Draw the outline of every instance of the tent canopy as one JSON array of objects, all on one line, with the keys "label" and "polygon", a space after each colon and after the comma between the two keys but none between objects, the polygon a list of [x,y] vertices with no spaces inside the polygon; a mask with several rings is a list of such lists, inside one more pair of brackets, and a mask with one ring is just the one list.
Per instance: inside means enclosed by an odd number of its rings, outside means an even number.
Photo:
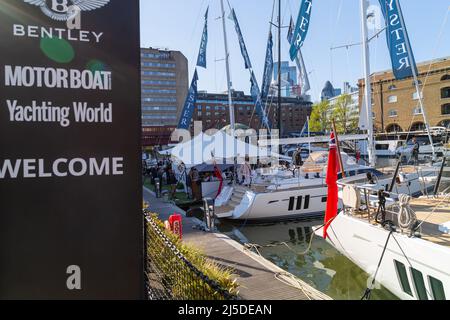
[{"label": "tent canopy", "polygon": [[280,157],[277,153],[273,153],[267,148],[254,145],[233,137],[223,131],[219,131],[212,135],[201,133],[191,140],[177,145],[170,150],[171,156],[183,162],[187,167],[191,167],[195,165],[204,163],[211,164],[215,162],[219,164],[233,164],[235,156],[240,162],[247,157],[254,159],[267,159]]}]

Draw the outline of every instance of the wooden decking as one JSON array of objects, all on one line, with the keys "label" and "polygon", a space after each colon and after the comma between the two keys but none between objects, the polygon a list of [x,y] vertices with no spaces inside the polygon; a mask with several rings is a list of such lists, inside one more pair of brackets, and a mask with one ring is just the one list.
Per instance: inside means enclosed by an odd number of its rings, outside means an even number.
[{"label": "wooden decking", "polygon": [[[313,288],[299,279],[295,278],[265,259],[254,253],[247,250],[240,244],[221,233],[210,233],[202,231],[198,228],[200,221],[194,218],[183,217],[183,240],[200,248],[206,255],[210,259],[216,263],[233,270],[236,279],[239,285],[239,298],[246,300],[325,300],[332,299]],[[144,199],[149,203],[151,211],[159,214],[160,219],[165,220],[175,212],[185,214],[182,210],[169,203],[165,203],[160,199],[156,199],[150,191],[144,189]]]},{"label": "wooden decking", "polygon": [[[450,222],[450,198],[429,198],[423,197],[421,198],[411,199],[410,204],[411,209],[414,211],[418,220],[421,225],[419,230],[422,239],[441,245],[450,247],[450,235],[439,230],[439,225]],[[370,221],[370,223],[376,225],[375,216],[378,208],[370,207],[371,215],[370,220],[366,211],[358,211],[353,213],[355,217],[364,221]],[[386,218],[395,222],[397,221],[396,214],[392,212],[388,211],[386,215]]]},{"label": "wooden decking", "polygon": [[421,227],[422,234],[422,238],[440,245],[449,246],[450,248],[450,234],[443,233],[439,229],[439,225],[450,222],[450,199],[448,198],[434,199],[430,198],[411,199],[411,207],[420,221],[424,221]]}]

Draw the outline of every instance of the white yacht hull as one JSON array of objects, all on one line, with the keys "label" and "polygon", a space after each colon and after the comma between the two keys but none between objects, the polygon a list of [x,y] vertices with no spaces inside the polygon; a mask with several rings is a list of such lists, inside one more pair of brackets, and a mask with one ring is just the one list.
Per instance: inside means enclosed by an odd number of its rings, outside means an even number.
[{"label": "white yacht hull", "polygon": [[[309,187],[301,187],[284,190],[274,190],[270,192],[258,193],[247,189],[243,191],[243,195],[236,207],[225,213],[217,215],[220,218],[226,218],[236,220],[259,221],[257,222],[287,220],[300,218],[323,217],[326,208],[327,194],[327,188],[322,178],[320,183]],[[416,173],[408,175],[407,182],[395,186],[394,191],[399,194],[403,193],[405,194],[418,195],[422,193],[423,189],[431,186],[431,182],[422,182]],[[391,183],[391,179],[385,179],[378,182],[379,188],[385,188]],[[228,192],[230,198],[233,192]],[[221,202],[226,204],[226,199]]]},{"label": "white yacht hull", "polygon": [[[377,275],[376,280],[401,299],[408,300],[420,299],[419,290],[413,279],[412,268],[421,272],[426,290],[426,296],[429,300],[434,299],[431,284],[431,278],[437,279],[442,282],[446,297],[450,300],[450,248],[443,246],[439,246],[419,238],[412,238],[394,232],[394,236],[398,243],[392,237],[388,244],[386,252]],[[368,273],[373,276],[375,272],[388,236],[389,232],[378,225],[373,225],[354,217],[348,215],[341,212],[332,223],[329,229],[329,242],[339,251]],[[406,270],[410,290],[403,290],[396,261],[404,265]]]}]

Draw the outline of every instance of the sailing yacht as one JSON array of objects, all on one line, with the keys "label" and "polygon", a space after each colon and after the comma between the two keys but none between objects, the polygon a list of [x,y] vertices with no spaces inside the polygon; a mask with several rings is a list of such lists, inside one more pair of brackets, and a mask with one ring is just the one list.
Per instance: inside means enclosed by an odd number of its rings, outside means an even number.
[{"label": "sailing yacht", "polygon": [[450,197],[448,193],[430,197],[425,196],[415,199],[411,199],[397,192],[380,196],[379,190],[385,189],[381,184],[369,184],[363,176],[355,176],[339,181],[339,185],[342,190],[340,194],[344,207],[330,225],[327,240],[339,251],[372,276],[376,276],[375,280],[384,286],[401,299],[410,300],[443,300],[450,299],[450,275],[449,271],[450,261]]},{"label": "sailing yacht", "polygon": [[[434,180],[434,196],[427,195],[414,199],[407,195],[392,188],[392,184],[387,186],[375,181],[370,181],[364,176],[347,177],[338,181],[341,210],[329,225],[327,239],[334,247],[374,277],[364,297],[370,297],[370,292],[376,283],[380,283],[401,299],[410,300],[445,300],[450,298],[450,231],[449,188],[439,195],[438,190],[447,164],[444,158],[439,170],[436,164],[430,164],[425,170],[439,172]],[[434,159],[437,151],[434,145],[422,100],[419,98],[427,128],[427,137],[430,142],[429,155]],[[363,30],[363,40],[367,50],[366,1],[361,0],[361,19]],[[398,0],[394,4],[399,13],[402,29],[406,31]],[[369,89],[366,93],[366,103],[371,113],[371,95]],[[408,50],[409,59],[413,61],[412,53],[407,35],[405,36]],[[419,88],[415,68],[411,69],[418,94]],[[366,73],[366,84],[370,82],[368,63]],[[368,62],[368,53],[364,52],[365,58]],[[410,170],[420,170],[417,166]],[[400,180],[396,177],[393,181]]]},{"label": "sailing yacht", "polygon": [[[227,186],[215,200],[215,213],[218,218],[236,220],[245,220],[251,222],[259,222],[287,220],[302,218],[323,217],[327,200],[327,188],[325,177],[327,168],[328,152],[314,152],[299,170],[294,172],[284,169],[275,168],[261,169],[254,173],[252,186]],[[400,172],[401,179],[394,185],[394,191],[415,196],[425,193],[432,187],[436,176],[436,171],[422,168],[405,167]],[[356,163],[355,159],[342,152],[342,158],[346,176],[368,176],[382,186],[389,186],[394,178],[394,170],[382,172],[371,167]]]},{"label": "sailing yacht", "polygon": [[[286,170],[279,171],[278,168],[271,168],[269,172],[259,171],[253,178],[252,186],[232,186],[226,187],[215,201],[215,213],[218,218],[259,222],[284,220],[315,216],[323,216],[327,200],[327,186],[325,180],[328,157],[327,152],[316,152],[311,154],[306,162],[300,169],[293,173]],[[366,81],[367,85],[365,87],[367,100],[361,114],[361,119],[367,119],[366,123],[361,123],[359,127],[368,131],[368,153],[370,162],[369,166],[357,164],[355,160],[346,154],[342,154],[344,172],[341,172],[341,176],[347,176],[366,175],[380,184],[385,186],[389,185],[395,176],[394,171],[383,173],[375,169],[375,160],[373,120],[371,114],[370,92],[371,94],[370,81]],[[432,171],[414,170],[407,168],[400,170],[401,181],[395,184],[395,191],[411,195],[418,195],[427,191],[433,182],[433,178],[436,174]],[[366,80],[369,76],[368,51],[367,38],[365,36],[364,51]],[[364,19],[365,33],[367,35],[367,27]],[[287,139],[289,144],[296,139]],[[315,142],[317,137],[308,142]]]}]

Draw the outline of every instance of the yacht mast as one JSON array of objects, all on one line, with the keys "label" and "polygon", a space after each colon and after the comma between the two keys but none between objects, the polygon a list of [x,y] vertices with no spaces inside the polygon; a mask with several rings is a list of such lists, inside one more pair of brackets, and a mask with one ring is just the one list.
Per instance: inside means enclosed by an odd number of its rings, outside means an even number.
[{"label": "yacht mast", "polygon": [[[281,0],[278,0],[278,113],[278,118],[277,116],[279,135],[281,139],[281,124],[282,126],[281,116],[282,112],[281,108],[281,27],[282,29],[281,22]],[[281,145],[280,148],[279,152],[281,153]]]},{"label": "yacht mast", "polygon": [[[235,119],[234,108],[232,98],[232,88],[230,68],[229,59],[229,55],[226,26],[225,13],[223,0],[221,0],[222,21],[223,27],[224,42],[225,56],[226,67],[227,83],[228,96],[229,110],[230,118],[231,134],[234,139],[236,135],[235,132]],[[233,181],[233,185],[235,185],[237,176],[237,155],[235,155],[234,159],[233,176],[234,174]]]},{"label": "yacht mast", "polygon": [[361,20],[362,41],[363,49],[364,70],[365,88],[365,100],[367,116],[368,144],[368,148],[369,162],[371,166],[375,167],[376,163],[376,159],[374,147],[374,132],[372,110],[372,94],[370,74],[370,56],[368,35],[367,20],[367,13],[368,5],[367,0],[360,0]]},{"label": "yacht mast", "polygon": [[224,7],[223,0],[221,0],[222,21],[223,27],[223,28],[225,55],[226,70],[227,80],[228,100],[229,104],[230,124],[232,131],[232,135],[234,138],[235,134],[235,119],[233,103],[232,98],[232,87],[230,70],[229,59],[229,54],[227,36],[225,13]]}]

